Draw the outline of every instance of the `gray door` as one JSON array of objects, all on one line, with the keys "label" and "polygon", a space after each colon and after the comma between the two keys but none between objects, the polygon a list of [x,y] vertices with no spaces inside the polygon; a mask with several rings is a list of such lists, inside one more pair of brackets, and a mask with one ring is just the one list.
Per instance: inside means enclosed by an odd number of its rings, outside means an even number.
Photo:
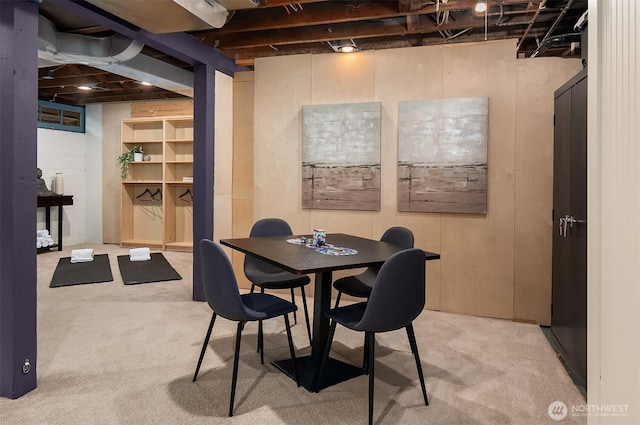
[{"label": "gray door", "polygon": [[552,293],[552,318],[551,329],[560,347],[560,351],[577,384],[586,387],[586,323],[587,319],[586,282],[586,240],[586,186],[587,78],[585,73],[581,73],[556,92],[555,101],[554,168],[553,216],[554,220],[553,240]]}]

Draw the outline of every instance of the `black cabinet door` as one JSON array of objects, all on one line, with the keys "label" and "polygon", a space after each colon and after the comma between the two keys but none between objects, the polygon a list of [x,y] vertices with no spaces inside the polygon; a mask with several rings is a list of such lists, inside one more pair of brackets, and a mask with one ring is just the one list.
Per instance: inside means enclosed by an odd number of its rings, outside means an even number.
[{"label": "black cabinet door", "polygon": [[559,344],[560,351],[577,384],[586,387],[586,324],[587,320],[586,279],[586,190],[587,186],[586,173],[587,89],[587,73],[581,73],[557,91],[555,97],[554,166],[554,180],[553,207],[554,211],[552,285],[552,313],[551,330]]}]

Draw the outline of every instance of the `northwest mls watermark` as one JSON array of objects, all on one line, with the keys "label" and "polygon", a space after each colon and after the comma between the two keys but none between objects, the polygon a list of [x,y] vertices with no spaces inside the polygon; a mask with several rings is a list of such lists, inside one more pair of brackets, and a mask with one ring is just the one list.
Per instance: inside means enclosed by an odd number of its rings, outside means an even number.
[{"label": "northwest mls watermark", "polygon": [[568,416],[575,417],[621,417],[628,416],[629,405],[625,404],[604,404],[600,405],[596,404],[587,404],[571,405],[570,408],[562,401],[556,400],[549,405],[548,410],[548,414],[553,420],[560,421],[564,419]]}]

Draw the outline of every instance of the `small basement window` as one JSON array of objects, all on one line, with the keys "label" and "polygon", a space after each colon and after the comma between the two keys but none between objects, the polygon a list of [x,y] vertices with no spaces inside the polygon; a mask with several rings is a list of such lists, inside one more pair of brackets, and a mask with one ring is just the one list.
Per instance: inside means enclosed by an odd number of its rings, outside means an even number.
[{"label": "small basement window", "polygon": [[56,130],[78,132],[85,133],[85,108],[39,100],[38,103],[38,127]]}]

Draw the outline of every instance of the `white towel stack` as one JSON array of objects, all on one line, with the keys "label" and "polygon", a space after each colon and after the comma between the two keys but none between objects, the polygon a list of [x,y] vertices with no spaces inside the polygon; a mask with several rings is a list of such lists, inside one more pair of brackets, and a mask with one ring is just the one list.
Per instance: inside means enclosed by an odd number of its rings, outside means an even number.
[{"label": "white towel stack", "polygon": [[144,248],[134,248],[130,249],[129,256],[130,261],[147,261],[151,259],[150,252],[150,248],[146,247],[142,247]]},{"label": "white towel stack", "polygon": [[38,248],[47,247],[53,245],[55,243],[52,237],[49,233],[49,231],[45,229],[46,230],[37,230],[36,235],[36,247]]},{"label": "white towel stack", "polygon": [[77,249],[71,251],[71,257],[70,262],[73,263],[90,262],[94,260],[93,256],[94,256],[94,249]]}]

